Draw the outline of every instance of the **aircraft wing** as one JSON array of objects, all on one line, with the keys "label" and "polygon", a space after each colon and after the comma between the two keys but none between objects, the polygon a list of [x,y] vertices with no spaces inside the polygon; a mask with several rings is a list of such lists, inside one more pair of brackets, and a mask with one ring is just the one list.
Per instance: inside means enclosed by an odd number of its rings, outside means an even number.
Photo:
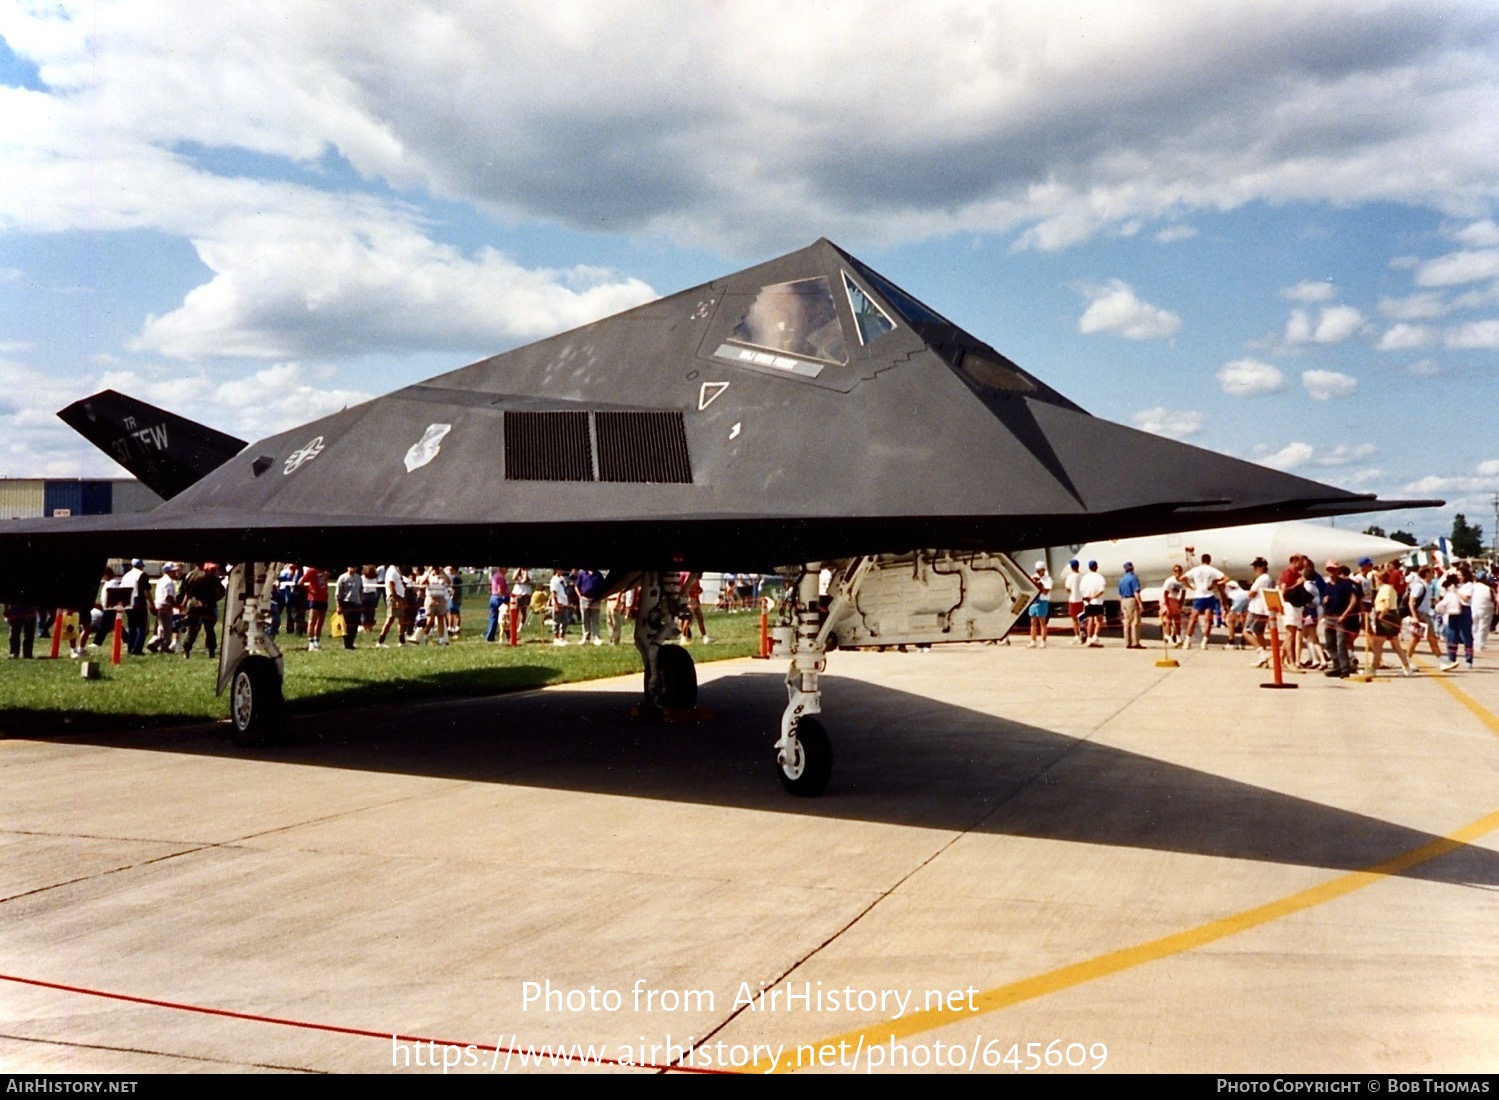
[{"label": "aircraft wing", "polygon": [[106,556],[202,561],[295,560],[334,566],[381,560],[591,564],[601,567],[761,570],[778,565],[925,548],[993,550],[1384,509],[1428,502],[1384,502],[1100,420],[825,240],[803,250],[576,330],[508,352],[245,446],[226,435],[216,445],[233,455],[195,479],[155,511],[141,515],[21,521],[0,525],[0,599],[32,599],[69,581],[72,593],[93,585]]}]

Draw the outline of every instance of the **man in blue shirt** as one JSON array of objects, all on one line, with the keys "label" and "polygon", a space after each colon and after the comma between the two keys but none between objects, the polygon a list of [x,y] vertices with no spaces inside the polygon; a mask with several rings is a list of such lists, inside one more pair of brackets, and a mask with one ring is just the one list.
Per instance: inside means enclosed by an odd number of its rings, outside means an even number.
[{"label": "man in blue shirt", "polygon": [[1329,561],[1326,566],[1327,579],[1323,583],[1322,621],[1324,626],[1325,647],[1332,665],[1324,674],[1330,677],[1347,678],[1352,672],[1352,639],[1359,633],[1361,622],[1361,589],[1358,583],[1350,579],[1350,570],[1336,561]]},{"label": "man in blue shirt", "polygon": [[1142,587],[1138,577],[1134,571],[1132,562],[1125,562],[1124,573],[1119,582],[1117,588],[1120,599],[1124,636],[1127,649],[1144,649],[1141,640],[1141,625],[1143,605],[1141,597]]}]

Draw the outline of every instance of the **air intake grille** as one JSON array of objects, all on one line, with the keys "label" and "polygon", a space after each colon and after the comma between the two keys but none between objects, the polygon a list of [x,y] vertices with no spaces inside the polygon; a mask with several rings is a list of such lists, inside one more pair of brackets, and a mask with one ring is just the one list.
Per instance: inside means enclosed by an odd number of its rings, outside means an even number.
[{"label": "air intake grille", "polygon": [[599,464],[599,480],[609,482],[691,483],[692,475],[683,417],[679,411],[632,412],[599,412],[594,414]]},{"label": "air intake grille", "polygon": [[553,481],[595,481],[588,412],[567,411],[506,411],[504,418],[505,475],[507,480]]},{"label": "air intake grille", "polygon": [[692,483],[692,471],[683,416],[680,411],[506,411],[504,417],[505,480],[554,481],[597,481],[619,483]]}]

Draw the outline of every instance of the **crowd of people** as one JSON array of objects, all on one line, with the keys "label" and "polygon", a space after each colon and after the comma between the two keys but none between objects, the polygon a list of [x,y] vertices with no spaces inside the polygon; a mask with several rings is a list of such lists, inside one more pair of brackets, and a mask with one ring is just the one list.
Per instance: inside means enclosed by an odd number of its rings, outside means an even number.
[{"label": "crowd of people", "polygon": [[[1264,557],[1251,562],[1252,578],[1230,578],[1205,554],[1174,567],[1160,587],[1159,620],[1164,645],[1206,649],[1221,629],[1225,646],[1253,650],[1257,667],[1271,663],[1269,627],[1274,616],[1284,666],[1342,677],[1355,671],[1354,651],[1359,645],[1372,671],[1388,650],[1410,676],[1417,650],[1425,645],[1444,671],[1473,666],[1475,654],[1485,652],[1495,616],[1495,578],[1490,568],[1377,565],[1366,557],[1354,568],[1330,560],[1321,567],[1298,553],[1274,577]],[[306,640],[307,650],[320,651],[325,630],[353,649],[362,634],[378,648],[419,644],[446,645],[463,631],[463,596],[487,592],[489,612],[483,638],[492,644],[531,632],[555,645],[568,645],[570,628],[581,627],[581,645],[618,645],[639,604],[639,588],[612,589],[601,571],[494,567],[466,573],[452,566],[347,566],[338,575],[319,566],[283,565],[271,587],[268,633]],[[224,575],[214,562],[188,566],[166,561],[154,577],[138,558],[119,575],[106,568],[95,605],[67,639],[73,657],[102,644],[122,619],[124,650],[131,655],[176,654],[189,659],[200,640],[208,658],[216,657]],[[1075,645],[1102,647],[1108,597],[1117,597],[1124,646],[1143,650],[1144,588],[1131,562],[1111,588],[1095,561],[1072,560],[1059,588],[1041,560],[1030,575],[1040,594],[1028,612],[1029,647],[1046,647],[1056,595],[1063,595]],[[12,658],[33,656],[35,639],[52,625],[52,612],[13,603],[6,608]],[[701,575],[683,573],[679,627],[685,640],[711,643],[703,616]],[[716,605],[723,612],[757,606],[763,580],[759,574],[724,574]]]},{"label": "crowd of people", "polygon": [[[1354,652],[1361,639],[1367,671],[1377,671],[1386,648],[1397,659],[1404,675],[1413,674],[1415,653],[1424,643],[1445,671],[1473,667],[1475,653],[1484,653],[1495,617],[1495,578],[1493,570],[1459,562],[1445,568],[1392,562],[1382,567],[1365,557],[1354,568],[1332,559],[1319,568],[1307,555],[1295,554],[1275,577],[1263,556],[1250,563],[1254,575],[1243,584],[1213,565],[1210,553],[1174,566],[1161,585],[1159,607],[1161,635],[1165,646],[1208,648],[1216,629],[1223,630],[1225,646],[1255,650],[1255,667],[1268,666],[1274,655],[1268,633],[1273,619],[1280,635],[1281,660],[1288,668],[1323,671],[1329,677],[1347,677],[1356,671]],[[1095,561],[1071,560],[1062,585],[1075,645],[1101,647],[1107,585]],[[1130,562],[1115,586],[1126,648],[1145,648],[1139,635],[1144,608],[1142,584]],[[1046,647],[1056,583],[1043,560],[1037,562],[1030,578],[1041,592],[1029,612],[1029,647]]]},{"label": "crowd of people", "polygon": [[[618,645],[638,605],[638,585],[612,591],[603,573],[592,569],[540,569],[497,567],[467,573],[453,566],[346,566],[341,574],[313,565],[287,564],[280,569],[271,588],[266,631],[273,637],[305,639],[308,651],[320,651],[325,631],[341,639],[345,649],[355,649],[359,635],[374,638],[375,648],[425,644],[446,645],[463,631],[463,596],[487,589],[489,614],[483,638],[489,643],[508,641],[512,625],[519,635],[534,624],[537,634],[555,645],[568,645],[570,628],[581,626],[581,645]],[[118,575],[106,568],[92,612],[70,632],[69,649],[74,658],[102,645],[121,621],[123,651],[129,655],[178,654],[189,659],[201,636],[206,655],[215,658],[225,578],[216,562],[190,566],[166,561],[154,578],[139,558]],[[37,635],[45,637],[54,620],[49,610],[13,603],[6,608],[12,658],[32,658]],[[683,572],[679,579],[684,599],[678,625],[684,639],[710,644],[702,607],[701,575]],[[737,611],[758,592],[760,576],[726,577],[717,606]]]}]

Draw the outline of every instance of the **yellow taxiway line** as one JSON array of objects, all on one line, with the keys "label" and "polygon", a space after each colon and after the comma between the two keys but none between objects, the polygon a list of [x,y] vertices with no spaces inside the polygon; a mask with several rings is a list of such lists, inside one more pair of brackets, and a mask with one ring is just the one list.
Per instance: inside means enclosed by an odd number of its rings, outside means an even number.
[{"label": "yellow taxiway line", "polygon": [[[1176,933],[973,994],[970,1008],[923,1011],[797,1046],[860,1048],[910,1037],[1090,982],[1200,947],[1326,903],[1355,892],[1447,854],[1499,829],[1499,809],[1442,837],[1361,870],[1346,873],[1318,886]],[[1499,719],[1446,677],[1431,677],[1494,733],[1499,736]],[[769,1064],[746,1067],[746,1072],[796,1072],[795,1060],[784,1060],[775,1068]]]}]

